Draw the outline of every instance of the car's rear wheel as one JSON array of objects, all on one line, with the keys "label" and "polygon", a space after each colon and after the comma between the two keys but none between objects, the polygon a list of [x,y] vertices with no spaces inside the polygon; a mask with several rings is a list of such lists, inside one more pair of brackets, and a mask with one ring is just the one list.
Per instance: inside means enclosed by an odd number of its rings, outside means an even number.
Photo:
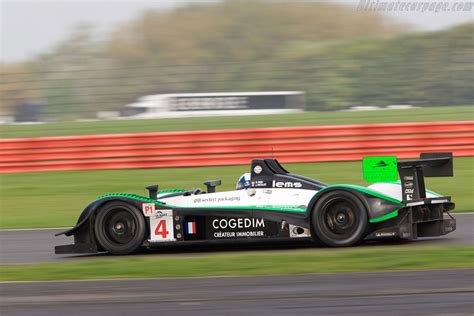
[{"label": "car's rear wheel", "polygon": [[144,218],[140,211],[135,207],[123,202],[112,202],[106,204],[100,208],[95,219],[94,226],[94,230],[97,241],[102,248],[112,254],[120,255],[124,255],[132,253],[138,250],[141,246],[144,240],[146,231],[146,227]]},{"label": "car's rear wheel", "polygon": [[351,193],[346,191],[331,191],[322,196],[316,203],[313,209],[311,218],[313,231],[321,242],[329,246],[336,247],[346,247],[355,245],[362,241],[366,233],[368,225],[368,218],[366,209],[364,205],[358,197]]}]

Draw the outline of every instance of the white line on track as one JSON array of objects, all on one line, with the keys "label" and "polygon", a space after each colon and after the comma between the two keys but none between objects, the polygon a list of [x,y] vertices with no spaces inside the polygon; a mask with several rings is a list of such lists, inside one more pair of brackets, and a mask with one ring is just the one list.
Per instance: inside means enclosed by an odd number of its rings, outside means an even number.
[{"label": "white line on track", "polygon": [[[0,229],[0,232],[4,232],[25,231],[34,231],[53,230],[67,230],[73,227],[52,227],[50,228],[29,228],[9,229]],[[474,212],[461,212],[457,213],[449,213],[454,216],[459,215],[474,215]]]},{"label": "white line on track", "polygon": [[[272,277],[269,275],[240,275],[236,275],[194,276],[186,276],[182,277],[176,276],[151,277],[109,278],[87,279],[40,280],[36,281],[27,280],[19,281],[0,281],[0,285],[4,284],[27,283],[77,283],[86,282],[90,283],[97,282],[105,282],[138,281],[148,281],[171,280],[181,280],[204,279],[213,279],[234,278],[238,279],[258,277]],[[437,268],[435,269],[414,269],[398,270],[400,269],[377,271],[364,271],[342,272],[325,272],[305,273],[305,275],[317,276],[358,275],[389,274],[418,273],[438,271],[440,272],[447,271],[453,271],[453,268]],[[298,274],[290,275],[292,274],[284,275],[278,275],[276,276],[290,277],[294,277],[303,276]],[[470,271],[470,269],[464,268],[454,269],[460,271]]]},{"label": "white line on track", "polygon": [[474,211],[472,212],[464,212],[450,213],[450,214],[455,216],[456,215],[474,215]]},{"label": "white line on track", "polygon": [[50,228],[28,228],[10,229],[0,229],[0,232],[4,232],[25,231],[36,231],[53,230],[66,230],[71,228],[73,227],[54,227]]}]

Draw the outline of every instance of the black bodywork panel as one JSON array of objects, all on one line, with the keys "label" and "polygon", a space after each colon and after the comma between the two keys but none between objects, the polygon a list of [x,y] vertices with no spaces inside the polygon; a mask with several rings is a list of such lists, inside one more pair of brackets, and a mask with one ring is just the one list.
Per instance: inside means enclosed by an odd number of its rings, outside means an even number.
[{"label": "black bodywork panel", "polygon": [[448,212],[454,208],[454,203],[449,202],[428,204],[413,206],[407,206],[403,207],[398,210],[398,216],[386,221],[378,223],[375,230],[365,238],[368,239],[394,238],[409,239],[416,239],[419,237],[432,237],[445,235],[452,232],[456,229],[456,221]]}]

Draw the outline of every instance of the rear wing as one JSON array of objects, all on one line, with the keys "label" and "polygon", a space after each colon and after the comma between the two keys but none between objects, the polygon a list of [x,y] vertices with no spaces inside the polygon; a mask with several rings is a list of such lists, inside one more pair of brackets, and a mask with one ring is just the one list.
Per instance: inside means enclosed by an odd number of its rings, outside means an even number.
[{"label": "rear wing", "polygon": [[424,177],[449,177],[453,176],[453,156],[451,152],[446,152],[444,153],[424,153],[420,154],[420,159],[416,160],[402,161],[397,162],[397,166],[402,188],[402,196],[403,202],[418,200],[422,200],[426,198],[426,192],[425,188]]}]

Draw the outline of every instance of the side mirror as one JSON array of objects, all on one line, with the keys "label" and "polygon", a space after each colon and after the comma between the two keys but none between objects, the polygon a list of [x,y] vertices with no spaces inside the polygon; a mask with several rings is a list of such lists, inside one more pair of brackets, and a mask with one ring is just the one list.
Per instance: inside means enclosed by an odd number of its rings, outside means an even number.
[{"label": "side mirror", "polygon": [[210,193],[215,193],[216,191],[216,187],[220,185],[221,185],[221,180],[210,180],[203,183],[204,184],[205,184],[207,188],[207,192]]},{"label": "side mirror", "polygon": [[157,193],[159,186],[155,184],[154,185],[150,185],[145,188],[149,191],[149,198],[155,200],[157,199]]}]

